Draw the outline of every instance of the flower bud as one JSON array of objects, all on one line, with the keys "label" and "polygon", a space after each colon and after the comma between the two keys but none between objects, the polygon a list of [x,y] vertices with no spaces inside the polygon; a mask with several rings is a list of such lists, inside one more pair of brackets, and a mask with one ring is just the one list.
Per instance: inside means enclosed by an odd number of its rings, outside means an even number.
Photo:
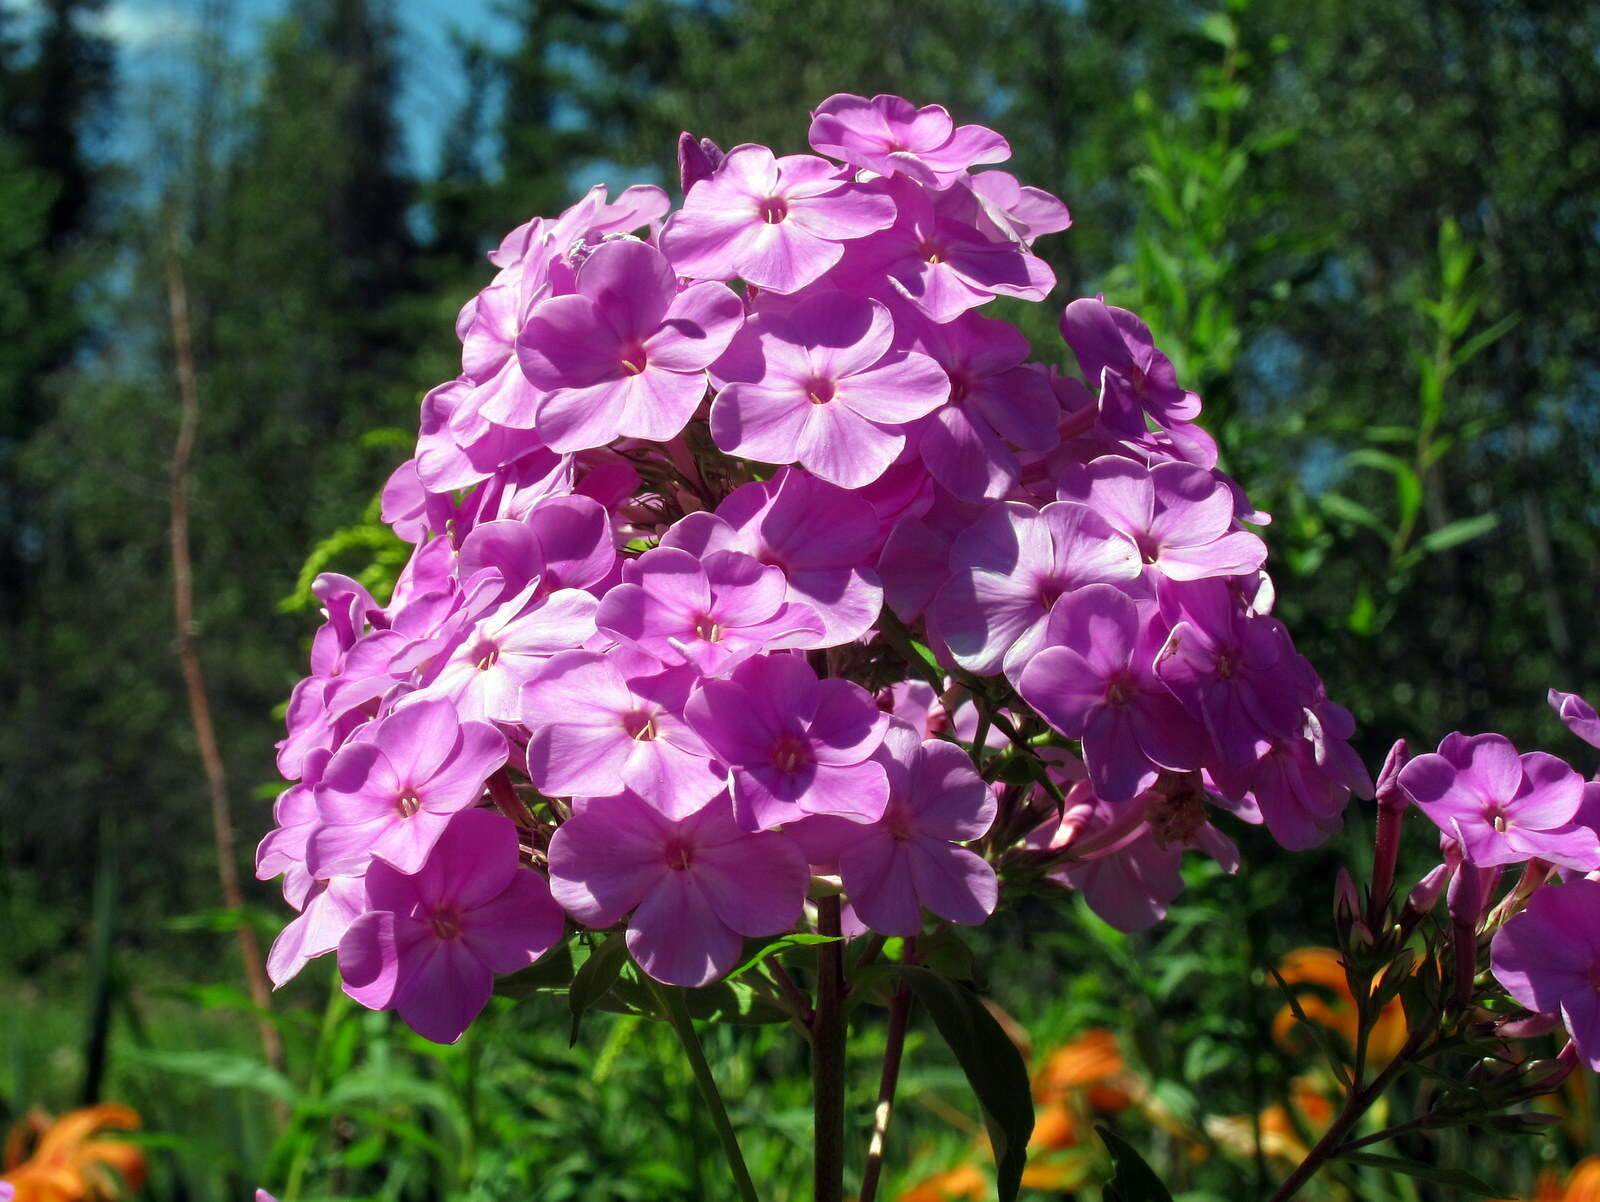
[{"label": "flower bud", "polygon": [[1335,889],[1334,914],[1336,927],[1342,944],[1345,939],[1356,916],[1360,911],[1360,899],[1354,880],[1346,867],[1342,866],[1338,870]]},{"label": "flower bud", "polygon": [[1533,1014],[1520,1018],[1506,1020],[1494,1025],[1494,1034],[1499,1037],[1510,1039],[1526,1039],[1539,1037],[1561,1027],[1561,1020],[1557,1014]]},{"label": "flower bud", "polygon": [[690,132],[685,131],[680,134],[678,145],[678,158],[682,188],[686,193],[693,184],[712,175],[721,162],[724,154],[710,138],[696,139]]},{"label": "flower bud", "polygon": [[1407,899],[1406,908],[1420,914],[1431,912],[1451,879],[1451,865],[1441,863],[1424,876],[1413,889]]},{"label": "flower bud", "polygon": [[1387,755],[1376,784],[1375,795],[1380,809],[1392,812],[1401,812],[1407,808],[1410,800],[1399,784],[1399,775],[1408,758],[1408,746],[1405,738],[1399,738],[1393,745]]},{"label": "flower bud", "polygon": [[1524,1112],[1515,1114],[1496,1116],[1487,1122],[1491,1128],[1515,1134],[1533,1134],[1545,1131],[1561,1122],[1561,1115],[1541,1112]]}]

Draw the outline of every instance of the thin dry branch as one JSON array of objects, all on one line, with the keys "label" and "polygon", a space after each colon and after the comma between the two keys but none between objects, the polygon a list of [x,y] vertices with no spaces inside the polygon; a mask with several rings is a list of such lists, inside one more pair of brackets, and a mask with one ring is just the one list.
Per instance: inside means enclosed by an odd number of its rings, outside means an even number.
[{"label": "thin dry branch", "polygon": [[250,997],[259,1011],[258,1025],[264,1058],[275,1069],[281,1068],[283,1055],[280,1033],[267,1015],[271,998],[257,935],[244,916],[244,898],[241,886],[223,762],[219,752],[194,635],[192,565],[189,540],[188,475],[199,419],[199,398],[186,286],[176,250],[169,240],[166,257],[166,281],[180,401],[180,424],[170,466],[170,538],[177,651],[192,723],[208,789],[219,881],[225,906],[240,917],[235,932]]}]

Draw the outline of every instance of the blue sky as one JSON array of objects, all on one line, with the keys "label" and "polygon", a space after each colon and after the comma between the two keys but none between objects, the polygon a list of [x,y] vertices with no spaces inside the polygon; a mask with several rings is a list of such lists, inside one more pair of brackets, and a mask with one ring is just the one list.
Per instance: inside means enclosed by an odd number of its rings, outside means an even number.
[{"label": "blue sky", "polygon": [[[399,108],[412,161],[424,171],[434,166],[443,129],[462,98],[462,80],[454,65],[451,36],[454,30],[497,44],[508,44],[515,33],[493,0],[395,0],[395,10],[401,29],[402,88]],[[183,63],[201,22],[204,7],[216,0],[109,0],[101,30],[117,45],[123,84],[131,90],[156,81]],[[287,6],[282,0],[225,0],[229,27],[236,30],[235,49],[248,53],[264,24]],[[26,13],[38,0],[0,0],[0,5]],[[429,70],[431,63],[450,62],[448,70]]]}]

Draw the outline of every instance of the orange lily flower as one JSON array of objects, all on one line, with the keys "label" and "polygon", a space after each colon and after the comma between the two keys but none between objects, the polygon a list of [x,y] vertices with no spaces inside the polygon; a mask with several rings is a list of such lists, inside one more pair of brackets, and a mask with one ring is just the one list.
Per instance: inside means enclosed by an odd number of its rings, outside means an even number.
[{"label": "orange lily flower", "polygon": [[115,1104],[102,1104],[68,1112],[53,1122],[37,1112],[11,1131],[6,1142],[3,1180],[15,1188],[15,1202],[110,1202],[135,1195],[145,1182],[146,1164],[142,1150],[126,1141],[95,1137],[104,1130],[137,1130],[141,1119],[131,1108]]},{"label": "orange lily flower", "polygon": [[[1309,1020],[1341,1036],[1347,1048],[1353,1049],[1357,1032],[1357,1011],[1339,953],[1329,948],[1310,947],[1294,950],[1284,957],[1279,966],[1279,975],[1294,992],[1301,1008]],[[1395,997],[1383,1007],[1368,1037],[1368,1056],[1371,1066],[1381,1067],[1398,1054],[1407,1037],[1404,1009],[1399,999]],[[1286,1004],[1275,1017],[1272,1026],[1274,1040],[1287,1051],[1303,1051],[1292,1034],[1298,1020]]]}]

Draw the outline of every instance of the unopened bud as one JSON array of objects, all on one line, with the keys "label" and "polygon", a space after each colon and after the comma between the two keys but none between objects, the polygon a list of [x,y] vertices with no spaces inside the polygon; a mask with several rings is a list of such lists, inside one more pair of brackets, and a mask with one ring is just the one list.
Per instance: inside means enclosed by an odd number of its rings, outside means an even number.
[{"label": "unopened bud", "polygon": [[1578,1060],[1575,1045],[1569,1042],[1555,1058],[1532,1061],[1524,1065],[1520,1075],[1521,1083],[1529,1094],[1548,1093],[1560,1087],[1577,1066]]},{"label": "unopened bud", "polygon": [[678,156],[681,184],[685,194],[696,183],[711,176],[720,164],[725,155],[710,138],[697,138],[686,130],[680,135],[678,146]]},{"label": "unopened bud", "polygon": [[1534,1014],[1517,1019],[1511,1019],[1495,1024],[1494,1034],[1502,1038],[1511,1039],[1526,1039],[1539,1037],[1559,1028],[1562,1022],[1557,1014]]},{"label": "unopened bud", "polygon": [[1347,868],[1341,866],[1338,870],[1335,887],[1334,914],[1336,927],[1342,942],[1360,910],[1360,900],[1356,885]]},{"label": "unopened bud", "polygon": [[1489,1085],[1508,1076],[1516,1070],[1516,1066],[1492,1057],[1486,1057],[1479,1060],[1468,1069],[1464,1078],[1467,1083],[1478,1086]]},{"label": "unopened bud", "polygon": [[1542,1132],[1560,1123],[1562,1119],[1560,1115],[1541,1112],[1524,1112],[1520,1113],[1497,1116],[1489,1120],[1487,1125],[1494,1129],[1517,1134],[1532,1134]]},{"label": "unopened bud", "polygon": [[1432,911],[1451,879],[1451,865],[1441,863],[1424,876],[1412,890],[1407,899],[1407,908],[1419,914],[1424,914]]},{"label": "unopened bud", "polygon": [[1400,786],[1399,775],[1408,760],[1408,746],[1405,738],[1399,738],[1393,745],[1388,753],[1376,783],[1375,794],[1380,809],[1392,812],[1403,812],[1409,804],[1409,798]]}]

